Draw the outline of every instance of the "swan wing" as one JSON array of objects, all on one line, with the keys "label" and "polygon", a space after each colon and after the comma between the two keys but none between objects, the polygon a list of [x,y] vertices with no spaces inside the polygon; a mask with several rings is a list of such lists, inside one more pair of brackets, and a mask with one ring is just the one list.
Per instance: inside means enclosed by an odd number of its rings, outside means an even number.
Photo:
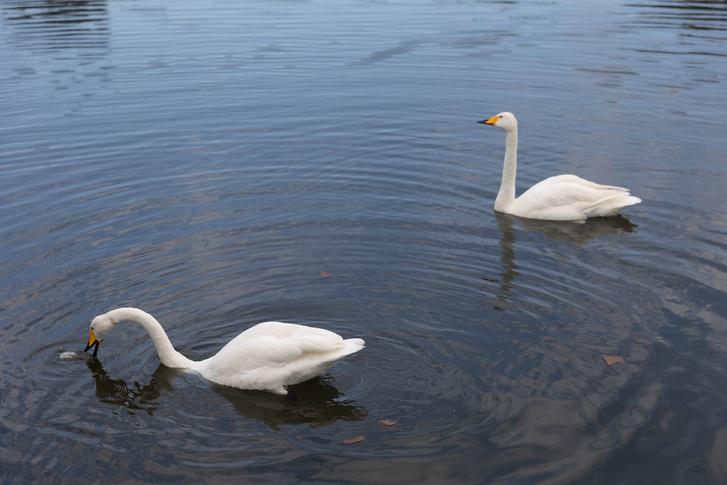
[{"label": "swan wing", "polygon": [[601,190],[615,190],[629,193],[631,191],[627,188],[616,186],[599,184],[582,178],[573,174],[563,174],[547,178],[539,183],[541,184],[545,182],[550,184],[569,183],[576,183],[586,187]]},{"label": "swan wing", "polygon": [[518,216],[546,220],[569,220],[582,221],[589,217],[594,217],[614,215],[623,207],[641,202],[639,198],[630,195],[629,190],[621,187],[597,184],[574,175],[567,174],[548,178],[535,185],[515,200],[513,214]]},{"label": "swan wing", "polygon": [[333,332],[317,328],[279,322],[264,322],[243,332],[227,344],[214,356],[204,361],[201,373],[208,379],[221,384],[242,388],[271,390],[283,394],[285,393],[283,386],[309,379],[323,371],[335,361],[362,348],[364,343],[362,339],[353,339],[345,340]]},{"label": "swan wing", "polygon": [[321,339],[321,344],[324,345],[326,341],[330,346],[343,339],[337,334],[324,329],[296,324],[273,321],[268,321],[256,325],[246,330],[236,337],[231,343],[238,339],[243,339],[264,336],[269,336],[283,339],[292,338],[317,337]]},{"label": "swan wing", "polygon": [[253,327],[240,334],[221,349],[214,357],[225,361],[238,364],[240,369],[257,368],[257,367],[290,363],[307,353],[325,353],[335,351],[343,345],[343,339],[333,332],[317,328],[279,322],[264,322]]}]

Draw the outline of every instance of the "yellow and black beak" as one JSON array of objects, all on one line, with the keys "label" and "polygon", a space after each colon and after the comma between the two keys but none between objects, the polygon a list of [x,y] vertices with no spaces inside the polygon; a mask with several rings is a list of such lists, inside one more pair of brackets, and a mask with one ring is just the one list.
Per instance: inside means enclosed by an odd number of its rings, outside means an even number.
[{"label": "yellow and black beak", "polygon": [[91,347],[94,347],[93,357],[96,357],[100,343],[100,342],[96,337],[94,331],[91,329],[89,332],[89,337],[87,345],[84,351],[88,351]]},{"label": "yellow and black beak", "polygon": [[478,121],[478,123],[488,125],[495,125],[502,117],[503,116],[496,115],[484,120]]}]

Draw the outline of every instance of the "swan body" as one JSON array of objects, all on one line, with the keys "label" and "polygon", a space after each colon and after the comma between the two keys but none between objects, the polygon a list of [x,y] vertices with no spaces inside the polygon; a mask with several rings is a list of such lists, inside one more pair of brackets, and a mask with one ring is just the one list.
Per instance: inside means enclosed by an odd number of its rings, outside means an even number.
[{"label": "swan body", "polygon": [[132,321],[139,324],[146,330],[154,345],[161,362],[168,367],[194,370],[211,382],[242,389],[263,390],[282,395],[287,394],[286,386],[306,381],[322,373],[338,360],[364,348],[365,341],[359,338],[347,339],[327,330],[302,325],[270,321],[258,324],[246,330],[230,341],[216,354],[202,361],[192,361],[175,350],[160,323],[149,314],[141,310],[129,307],[116,309],[94,318],[91,323],[87,350],[95,346],[94,355],[110,330],[120,321]]},{"label": "swan body", "polygon": [[494,206],[496,211],[514,215],[520,217],[533,219],[559,221],[584,221],[589,218],[613,216],[625,207],[640,203],[641,199],[631,195],[629,189],[615,186],[598,184],[570,174],[554,176],[537,183],[517,198],[515,188],[517,165],[518,121],[512,113],[503,112],[479,123],[500,127],[506,131],[506,147],[501,184]]}]

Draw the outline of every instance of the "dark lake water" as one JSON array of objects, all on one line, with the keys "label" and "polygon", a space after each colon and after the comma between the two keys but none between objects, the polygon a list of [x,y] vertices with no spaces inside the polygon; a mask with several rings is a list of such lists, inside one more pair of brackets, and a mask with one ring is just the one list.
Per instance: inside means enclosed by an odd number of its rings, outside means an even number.
[{"label": "dark lake water", "polygon": [[[725,483],[727,470],[727,4],[723,1],[375,1],[3,0],[0,7],[0,479],[6,483],[167,482],[570,483]],[[99,360],[59,359],[60,352],[82,350],[92,316],[126,305],[141,307],[161,320],[178,349],[193,359],[204,359],[241,331],[263,320],[281,320],[319,326],[367,340],[367,349],[337,364],[320,379],[294,387],[289,397],[217,387],[196,376],[160,367],[152,346],[138,326],[119,328],[99,352]],[[601,183],[627,186],[644,201],[621,217],[578,223],[539,223],[495,215],[492,208],[500,179],[505,134],[475,121],[507,109],[519,115],[521,132],[519,191],[547,176],[572,172]],[[625,363],[608,367],[601,358],[620,354]],[[361,434],[366,442],[346,447],[341,441]],[[396,427],[382,428],[379,419],[396,420]]]}]

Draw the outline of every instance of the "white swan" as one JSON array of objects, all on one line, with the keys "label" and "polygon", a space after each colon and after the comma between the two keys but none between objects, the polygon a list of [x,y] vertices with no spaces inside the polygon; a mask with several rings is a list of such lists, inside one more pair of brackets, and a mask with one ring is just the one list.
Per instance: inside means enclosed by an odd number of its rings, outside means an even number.
[{"label": "white swan", "polygon": [[584,221],[588,218],[612,216],[618,213],[622,208],[640,203],[641,199],[631,195],[627,188],[597,184],[570,174],[551,177],[539,182],[516,199],[516,177],[518,136],[518,123],[516,118],[511,112],[503,112],[478,123],[496,126],[505,130],[507,135],[504,163],[501,184],[494,206],[496,211],[506,213],[525,218],[558,221]]},{"label": "white swan", "polygon": [[306,381],[324,372],[336,361],[364,348],[364,340],[356,338],[346,340],[331,331],[301,325],[276,322],[264,322],[247,329],[224,346],[218,353],[203,361],[192,361],[175,350],[160,323],[148,313],[135,308],[119,308],[95,317],[90,324],[89,339],[85,351],[94,346],[94,357],[106,335],[121,321],[132,321],[141,325],[148,333],[155,347],[160,360],[167,367],[194,370],[208,380],[223,385],[244,389],[269,391],[281,395],[287,394],[286,386]]}]

